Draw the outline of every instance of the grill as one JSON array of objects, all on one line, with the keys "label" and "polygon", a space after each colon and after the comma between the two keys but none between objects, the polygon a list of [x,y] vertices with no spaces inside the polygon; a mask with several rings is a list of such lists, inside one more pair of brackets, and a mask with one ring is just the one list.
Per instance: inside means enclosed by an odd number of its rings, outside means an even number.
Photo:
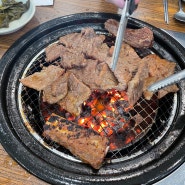
[{"label": "grill", "polygon": [[[84,120],[89,113],[89,108],[97,107],[97,103],[87,108],[93,97],[98,97],[103,108],[99,108],[93,119],[89,124],[88,120],[84,126],[95,124],[101,130],[100,134],[108,134],[108,129],[113,129],[114,137],[110,136],[112,143],[117,145],[111,148],[105,158],[105,163],[99,170],[95,170],[78,159],[65,148],[52,141],[47,139],[42,136],[43,126],[49,114],[53,111],[67,119],[70,117],[66,111],[62,110],[56,105],[48,105],[42,102],[42,94],[32,89],[22,86],[18,79],[42,70],[42,66],[49,66],[45,59],[44,48],[50,44],[56,42],[59,37],[74,32],[79,32],[82,28],[90,26],[94,28],[98,34],[103,34],[107,35],[107,41],[112,40],[104,29],[103,24],[107,19],[112,18],[119,20],[119,15],[100,13],[88,13],[83,14],[77,14],[56,19],[48,22],[31,31],[24,36],[12,46],[2,59],[1,64],[1,124],[1,142],[10,155],[29,171],[44,180],[53,184],[89,184],[93,183],[102,184],[106,184],[110,183],[115,184],[149,184],[157,181],[167,175],[184,162],[184,151],[185,147],[184,126],[183,122],[185,107],[185,82],[179,82],[178,86],[180,90],[178,93],[171,93],[158,100],[155,94],[150,101],[146,101],[142,96],[132,110],[124,111],[128,107],[127,102],[120,97],[123,93],[118,91],[112,95],[111,92],[103,92],[95,91],[91,94],[91,98],[84,103],[83,108],[83,114],[79,117],[72,118],[74,122],[80,124],[82,119]],[[185,68],[185,56],[183,55],[184,49],[174,40],[160,30],[147,24],[135,19],[129,19],[129,27],[136,28],[147,26],[154,31],[155,41],[152,50],[138,50],[136,51],[142,58],[152,52],[169,60],[177,62],[177,71]],[[116,111],[114,119],[116,119],[116,126],[112,128],[108,118],[103,116],[106,105],[112,106]],[[107,126],[105,127],[95,121],[97,119],[97,115],[101,115],[101,121],[106,122]],[[58,59],[52,63],[56,66],[60,59]],[[120,131],[119,124],[125,128]],[[16,153],[13,151],[16,146],[18,149]],[[110,104],[112,98],[116,103]],[[137,118],[138,114],[141,119]]]},{"label": "grill", "polygon": [[[57,105],[52,105],[42,102],[42,95],[38,92],[30,88],[24,87],[20,84],[19,88],[20,96],[19,106],[23,117],[27,127],[34,136],[46,144],[47,144],[49,148],[55,148],[57,152],[62,156],[65,154],[70,155],[69,159],[77,160],[64,148],[51,141],[47,141],[47,139],[42,136],[43,130],[43,126],[48,117],[53,113],[60,115],[65,118],[80,124],[81,120],[91,129],[97,126],[97,130],[101,130],[99,135],[106,135],[110,140],[111,144],[109,149],[110,151],[107,156],[107,160],[115,161],[114,159],[124,160],[124,158],[130,158],[138,153],[143,153],[146,145],[148,150],[169,130],[164,128],[170,128],[170,118],[172,121],[177,104],[177,96],[172,93],[157,101],[157,95],[154,95],[150,101],[148,101],[142,97],[130,111],[125,111],[128,109],[128,102],[122,99],[124,98],[119,91],[111,90],[107,92],[100,92],[96,91],[92,93],[90,98],[85,102],[87,104],[92,101],[94,96],[100,102],[96,104],[92,102],[90,106],[84,105],[82,109],[83,111],[80,118],[74,118],[67,112],[63,110]],[[36,59],[33,59],[23,73],[24,77],[40,71],[42,67],[50,65],[45,59],[45,54],[43,50]],[[95,115],[90,117],[84,115],[89,115],[92,109],[96,109]],[[138,52],[142,56],[149,52],[149,50],[142,50]],[[55,60],[51,63],[59,66],[60,59]],[[111,109],[115,109],[114,113],[111,111],[105,110],[107,105]],[[100,107],[101,111],[96,110],[99,103],[104,107]],[[105,117],[103,114],[107,112],[112,115]],[[114,122],[115,126],[111,128],[111,123]],[[102,122],[108,126],[104,126],[100,124]],[[110,103],[111,99],[114,103]],[[123,131],[118,131],[122,128]]]}]

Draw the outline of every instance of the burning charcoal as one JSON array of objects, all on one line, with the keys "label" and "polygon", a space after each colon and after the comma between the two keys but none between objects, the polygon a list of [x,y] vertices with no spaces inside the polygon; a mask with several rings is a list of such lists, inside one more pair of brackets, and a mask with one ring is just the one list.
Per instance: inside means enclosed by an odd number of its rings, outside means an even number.
[{"label": "burning charcoal", "polygon": [[117,121],[119,120],[115,121],[115,125],[111,128],[115,131],[113,132],[119,133],[119,130],[125,126],[123,125],[127,122],[125,121]]},{"label": "burning charcoal", "polygon": [[124,108],[125,109],[130,107],[128,106],[130,106],[128,101],[126,100],[120,100],[118,101],[120,106]]},{"label": "burning charcoal", "polygon": [[105,110],[106,118],[107,119],[111,119],[112,117],[112,120],[115,116],[115,113],[113,111],[109,110]]},{"label": "burning charcoal", "polygon": [[136,123],[139,123],[137,122],[138,120],[137,121],[132,119],[130,121],[130,125],[133,129],[135,127]]},{"label": "burning charcoal", "polygon": [[125,109],[127,107],[124,105],[128,105],[128,102],[124,100],[125,101],[121,100],[123,101],[117,101],[115,104],[115,106],[117,110],[119,115],[121,116],[127,121],[130,119],[130,115],[128,111],[127,113]]},{"label": "burning charcoal", "polygon": [[82,105],[82,108],[81,117],[89,117],[91,114],[91,107],[90,107],[86,105]]},{"label": "burning charcoal", "polygon": [[139,135],[142,131],[143,130],[139,127],[141,126],[136,126],[134,129],[137,134]]},{"label": "burning charcoal", "polygon": [[127,121],[130,119],[130,114],[126,112],[125,113],[125,109],[124,111],[122,107],[119,107],[117,108],[120,115]]}]

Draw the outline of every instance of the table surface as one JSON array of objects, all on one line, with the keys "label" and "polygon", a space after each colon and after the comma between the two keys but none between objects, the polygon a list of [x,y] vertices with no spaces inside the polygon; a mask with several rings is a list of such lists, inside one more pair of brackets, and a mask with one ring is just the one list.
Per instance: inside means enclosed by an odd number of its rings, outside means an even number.
[{"label": "table surface", "polygon": [[[31,21],[24,27],[20,30],[14,33],[8,35],[0,36],[0,59],[3,55],[12,44],[25,33],[31,29],[49,20],[62,16],[76,13],[87,12],[106,12],[117,13],[118,9],[113,5],[102,0],[81,1],[79,0],[54,0],[54,6],[36,7],[36,11],[35,15]],[[139,5],[137,11],[135,11],[132,17],[139,19],[148,23],[156,27],[179,32],[185,32],[185,23],[180,22],[174,19],[174,15],[178,10],[178,0],[168,0],[169,20],[169,24],[166,24],[164,20],[163,1],[161,0],[141,0]],[[46,185],[47,183],[39,179],[28,172],[24,169],[11,158],[6,152],[0,144],[0,184],[3,185]],[[184,6],[185,9],[185,3]]]}]

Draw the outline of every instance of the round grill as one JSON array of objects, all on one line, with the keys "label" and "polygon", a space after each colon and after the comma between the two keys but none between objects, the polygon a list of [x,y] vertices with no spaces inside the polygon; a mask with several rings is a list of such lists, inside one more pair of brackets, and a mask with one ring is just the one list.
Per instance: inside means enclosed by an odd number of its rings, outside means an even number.
[{"label": "round grill", "polygon": [[[112,162],[117,161],[124,160],[145,152],[146,145],[147,146],[147,150],[159,141],[169,129],[173,119],[177,104],[177,96],[173,93],[169,94],[158,101],[156,93],[149,101],[141,97],[134,107],[127,111],[126,110],[129,106],[127,101],[123,100],[122,92],[117,91],[112,94],[113,91],[107,92],[99,92],[97,91],[92,93],[91,97],[87,100],[86,104],[96,96],[102,106],[109,106],[109,108],[115,109],[114,113],[106,110],[97,110],[94,116],[89,117],[84,125],[91,125],[88,127],[92,130],[94,125],[100,130],[99,135],[105,135],[109,138],[111,143],[110,145],[109,152],[106,158],[107,160]],[[42,136],[43,130],[43,126],[48,117],[53,113],[60,115],[66,119],[68,119],[69,115],[65,110],[62,111],[58,104],[52,105],[42,102],[42,95],[38,92],[32,89],[25,87],[20,84],[19,89],[21,98],[19,100],[19,106],[25,123],[31,134],[43,144],[52,150],[57,149],[53,151],[60,155],[75,161],[78,160],[67,150],[56,143],[47,139]],[[23,74],[23,78],[41,70],[45,66],[51,65],[46,62],[44,50],[38,55],[40,56],[34,58],[28,65]],[[81,119],[85,120],[85,114],[88,114],[98,106],[92,103],[91,107],[84,106],[82,105],[84,112],[82,112],[80,118],[73,118],[73,121],[79,124]],[[146,55],[146,50],[142,50],[138,53],[142,56]],[[52,64],[57,65],[61,61],[58,59],[52,62]],[[104,116],[105,111],[112,115],[105,117]],[[106,123],[106,127],[102,127],[101,122]],[[110,126],[113,121],[116,126]],[[111,98],[115,102],[110,104]],[[121,127],[122,131],[119,131]],[[148,49],[147,53],[149,53]]]},{"label": "round grill", "polygon": [[[115,149],[109,150],[105,160],[105,164],[98,170],[94,170],[90,166],[83,163],[71,154],[68,150],[54,142],[42,137],[43,125],[48,114],[52,111],[57,112],[59,107],[55,106],[46,106],[42,101],[42,94],[32,89],[22,86],[19,79],[35,72],[41,71],[42,67],[48,65],[45,61],[44,49],[49,45],[57,41],[59,37],[71,33],[80,32],[83,27],[93,27],[97,34],[108,34],[104,28],[104,22],[111,18],[119,20],[119,15],[100,13],[84,13],[58,18],[43,24],[27,33],[14,44],[3,57],[0,66],[0,79],[1,84],[0,91],[0,112],[1,116],[0,125],[0,138],[2,144],[10,155],[24,167],[29,171],[40,178],[52,184],[96,184],[100,185],[113,184],[149,184],[153,183],[169,174],[184,162],[185,138],[184,134],[185,126],[183,123],[185,118],[185,82],[178,82],[179,92],[175,94],[171,93],[159,100],[155,96],[149,102],[142,98],[139,101],[133,109],[125,112],[122,106],[127,102],[120,100],[118,104],[114,104],[120,117],[130,121],[128,125],[125,125],[127,132],[119,132],[115,126],[115,136],[121,135],[122,143]],[[152,52],[166,59],[177,62],[177,70],[185,69],[185,62],[184,49],[171,37],[159,29],[135,19],[129,19],[128,26],[134,28],[148,27],[153,31],[155,40],[152,50],[137,50],[138,54],[143,57]],[[137,113],[142,117],[142,121],[135,122]],[[102,98],[103,106],[108,102]],[[85,105],[82,111],[88,112]],[[52,63],[57,66],[58,59]],[[64,116],[66,112],[58,112]],[[83,113],[80,118],[85,118]],[[106,91],[104,95],[109,96]],[[79,120],[75,118],[77,124]],[[117,100],[117,96],[113,97]],[[102,113],[101,110],[97,113]],[[117,122],[121,121],[118,118]],[[122,122],[119,124],[126,124]]]}]

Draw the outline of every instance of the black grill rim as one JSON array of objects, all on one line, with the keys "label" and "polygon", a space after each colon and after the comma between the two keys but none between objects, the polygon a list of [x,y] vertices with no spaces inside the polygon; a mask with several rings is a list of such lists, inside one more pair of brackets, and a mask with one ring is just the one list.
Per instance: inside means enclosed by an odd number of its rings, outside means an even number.
[{"label": "black grill rim", "polygon": [[[47,157],[43,159],[39,156],[39,152],[43,153],[48,152],[39,145],[35,140],[31,139],[31,134],[24,132],[27,130],[20,123],[20,116],[17,112],[16,106],[18,106],[14,98],[17,97],[17,85],[9,81],[10,76],[21,76],[16,70],[12,71],[14,69],[19,57],[24,50],[36,40],[40,39],[42,35],[48,34],[55,30],[59,29],[61,25],[66,26],[73,24],[82,24],[82,26],[92,23],[96,24],[98,20],[103,21],[112,18],[119,20],[120,16],[115,14],[103,13],[83,13],[81,14],[76,14],[58,18],[43,24],[39,26],[27,33],[13,44],[0,61],[0,80],[1,84],[0,89],[0,111],[1,115],[0,120],[0,137],[1,143],[7,152],[21,165],[30,172],[40,178],[52,184],[87,184],[96,182],[98,184],[107,184],[111,182],[111,184],[122,184],[124,180],[124,184],[150,184],[156,182],[170,173],[180,166],[185,160],[185,156],[184,152],[185,146],[185,136],[183,135],[184,127],[183,120],[185,119],[183,102],[179,102],[179,108],[181,111],[175,116],[179,119],[174,122],[174,126],[170,132],[175,133],[179,132],[177,138],[168,150],[164,151],[162,154],[158,151],[159,157],[150,164],[146,164],[136,169],[124,172],[120,172],[117,165],[108,165],[105,170],[113,172],[117,170],[117,174],[111,177],[110,175],[99,176],[97,172],[89,168],[85,169],[87,175],[71,173],[69,169],[58,168],[47,162]],[[148,24],[136,19],[130,18],[129,21],[129,25],[139,27],[148,26],[153,30],[156,41],[163,41],[166,45],[166,49],[173,54],[175,58],[179,60],[179,66],[184,69],[185,65],[184,48],[172,38],[164,32]],[[151,158],[153,154],[152,150],[145,154],[145,157]],[[10,105],[12,100],[13,100],[15,104],[10,111],[7,105]],[[38,147],[38,153],[34,153],[28,146],[33,148]],[[14,127],[19,128],[19,132],[23,135],[18,135]],[[164,143],[160,143],[155,149],[157,151]],[[16,66],[20,70],[25,70],[20,66]],[[163,142],[168,142],[168,138],[164,138]],[[181,89],[184,89],[185,85],[183,82]],[[131,161],[127,161],[132,165],[136,165]],[[8,86],[12,87],[11,91],[9,91]],[[24,142],[20,139],[25,137]],[[33,49],[33,56],[36,51]],[[67,161],[63,165],[65,168]],[[80,166],[74,166],[75,169]],[[74,165],[70,163],[66,165]],[[30,140],[26,139],[28,136]],[[45,43],[46,46],[49,43]],[[80,29],[80,27],[75,29]]]}]

